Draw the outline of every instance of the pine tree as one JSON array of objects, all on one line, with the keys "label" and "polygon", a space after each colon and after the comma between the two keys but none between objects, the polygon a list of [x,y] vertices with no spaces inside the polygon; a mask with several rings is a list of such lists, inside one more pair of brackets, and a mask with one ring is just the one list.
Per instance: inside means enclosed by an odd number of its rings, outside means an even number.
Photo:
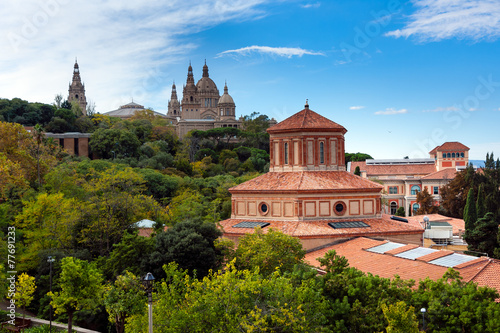
[{"label": "pine tree", "polygon": [[472,232],[474,228],[474,225],[477,219],[476,204],[474,197],[474,192],[473,188],[470,188],[467,197],[466,204],[464,209],[463,218],[465,222],[465,224],[466,234]]},{"label": "pine tree", "polygon": [[485,196],[483,183],[482,185],[481,183],[478,190],[476,205],[476,214],[478,219],[485,217],[486,211]]}]

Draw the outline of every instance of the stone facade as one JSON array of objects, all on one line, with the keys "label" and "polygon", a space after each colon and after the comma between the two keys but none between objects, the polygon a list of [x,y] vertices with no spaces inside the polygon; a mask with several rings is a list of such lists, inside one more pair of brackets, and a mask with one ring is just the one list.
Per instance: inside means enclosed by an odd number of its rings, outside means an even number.
[{"label": "stone facade", "polygon": [[217,86],[209,76],[208,65],[204,63],[202,77],[195,85],[194,73],[191,64],[189,65],[186,83],[183,88],[183,95],[181,101],[179,101],[175,82],[172,86],[171,97],[168,103],[167,117],[171,119],[171,123],[176,127],[176,132],[180,138],[184,137],[190,130],[206,130],[223,127],[230,127],[239,128],[241,125],[241,121],[235,118],[235,104],[233,98],[229,95],[227,84],[225,84],[223,96],[220,96]]}]

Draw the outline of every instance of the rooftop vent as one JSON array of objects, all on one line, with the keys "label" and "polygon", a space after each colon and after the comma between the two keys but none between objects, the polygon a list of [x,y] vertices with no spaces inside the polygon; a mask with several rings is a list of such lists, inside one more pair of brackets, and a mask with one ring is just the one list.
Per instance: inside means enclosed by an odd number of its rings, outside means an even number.
[{"label": "rooftop vent", "polygon": [[245,222],[241,222],[233,226],[235,228],[248,228],[252,229],[256,227],[260,227],[263,228],[270,225],[270,223],[266,222],[259,222],[243,221]]},{"label": "rooftop vent", "polygon": [[364,222],[360,221],[350,221],[348,222],[332,222],[328,223],[329,226],[335,229],[352,228],[365,228],[370,227],[369,225]]},{"label": "rooftop vent", "polygon": [[408,223],[408,220],[407,219],[396,216],[391,216],[390,219],[401,222]]}]

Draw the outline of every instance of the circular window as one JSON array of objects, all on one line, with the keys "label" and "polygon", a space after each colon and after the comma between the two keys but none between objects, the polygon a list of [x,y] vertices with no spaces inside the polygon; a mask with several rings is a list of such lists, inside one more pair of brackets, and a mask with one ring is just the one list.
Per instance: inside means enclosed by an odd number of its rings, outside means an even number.
[{"label": "circular window", "polygon": [[334,204],[334,213],[337,215],[344,215],[346,211],[346,205],[343,201],[339,201]]},{"label": "circular window", "polygon": [[269,211],[269,207],[267,203],[263,202],[262,201],[259,205],[259,211],[261,215],[267,215]]}]

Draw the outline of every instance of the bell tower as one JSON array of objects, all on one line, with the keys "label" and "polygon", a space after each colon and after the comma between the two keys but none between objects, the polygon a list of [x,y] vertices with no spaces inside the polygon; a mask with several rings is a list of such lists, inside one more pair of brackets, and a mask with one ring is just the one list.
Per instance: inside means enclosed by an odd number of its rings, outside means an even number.
[{"label": "bell tower", "polygon": [[71,102],[76,101],[79,105],[82,111],[83,115],[86,115],[86,111],[87,103],[85,95],[85,88],[84,84],[82,84],[80,75],[79,66],[75,58],[75,61],[72,81],[69,86],[69,93],[68,100],[71,104]]}]

